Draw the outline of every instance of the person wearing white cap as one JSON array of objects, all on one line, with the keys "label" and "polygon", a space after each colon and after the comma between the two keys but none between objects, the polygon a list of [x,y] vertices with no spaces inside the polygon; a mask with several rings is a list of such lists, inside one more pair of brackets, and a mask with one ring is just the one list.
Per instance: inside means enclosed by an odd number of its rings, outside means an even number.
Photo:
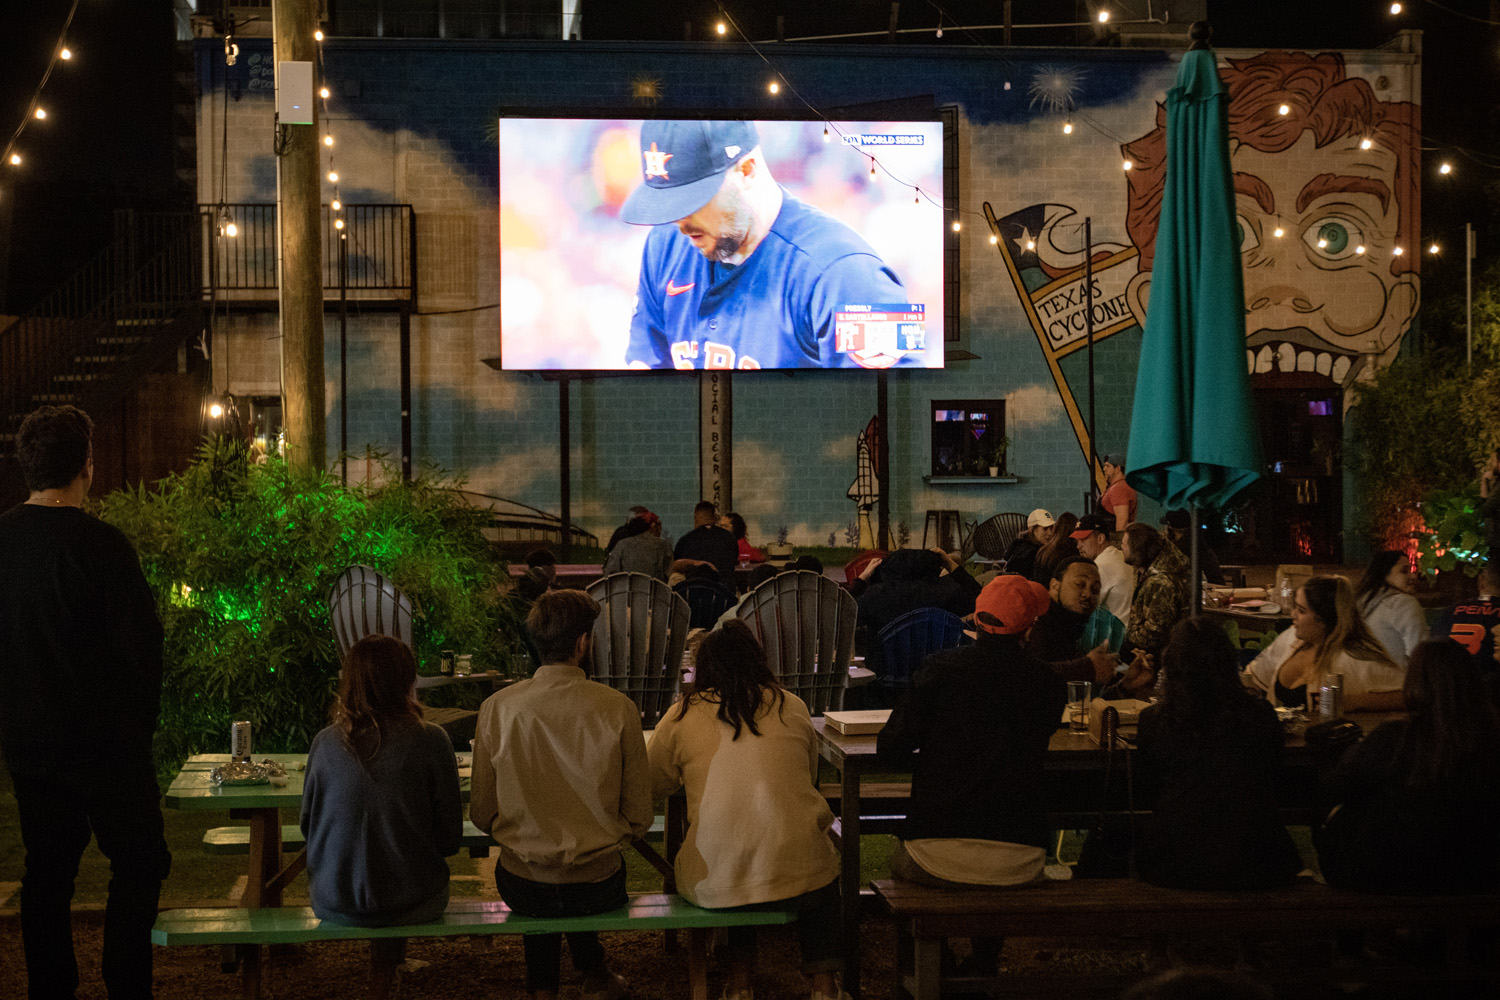
[{"label": "person wearing white cap", "polygon": [[1034,570],[1037,553],[1052,538],[1056,522],[1050,512],[1038,507],[1028,515],[1026,531],[1019,535],[1007,549],[1004,559],[1005,573],[1030,577]]},{"label": "person wearing white cap", "polygon": [[766,164],[755,124],[747,121],[645,121],[639,139],[644,179],[621,206],[620,218],[627,223],[654,227],[646,241],[625,363],[632,368],[735,369],[920,365],[926,346],[921,331],[897,328],[893,344],[864,343],[864,333],[839,335],[836,316],[848,306],[907,304],[910,297],[901,281],[868,244],[848,226],[797,199],[778,184]]}]

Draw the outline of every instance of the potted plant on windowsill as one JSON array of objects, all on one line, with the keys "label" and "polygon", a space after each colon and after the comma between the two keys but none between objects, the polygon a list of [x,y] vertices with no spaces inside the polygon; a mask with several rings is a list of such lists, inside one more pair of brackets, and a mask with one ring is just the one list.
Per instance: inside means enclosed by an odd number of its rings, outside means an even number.
[{"label": "potted plant on windowsill", "polygon": [[990,455],[990,461],[988,472],[990,477],[998,477],[1004,468],[1009,442],[1008,437],[1001,437],[992,447]]}]

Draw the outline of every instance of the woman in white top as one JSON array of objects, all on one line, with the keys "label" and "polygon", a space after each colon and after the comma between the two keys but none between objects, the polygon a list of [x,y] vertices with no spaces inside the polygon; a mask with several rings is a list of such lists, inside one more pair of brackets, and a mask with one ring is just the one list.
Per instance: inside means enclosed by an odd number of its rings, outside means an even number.
[{"label": "woman in white top", "polygon": [[[658,796],[685,786],[689,828],[674,865],[678,892],[697,905],[710,908],[737,908],[772,903],[794,903],[799,910],[798,929],[804,972],[812,979],[812,1000],[844,997],[836,982],[843,965],[840,935],[839,858],[828,834],[834,817],[816,787],[817,741],[806,705],[777,682],[751,629],[734,619],[705,637],[696,652],[694,684],[657,727],[648,748]],[[750,974],[755,954],[755,928],[729,928],[729,982],[724,995],[731,1000],[751,1000]]]},{"label": "woman in white top", "polygon": [[1358,612],[1352,587],[1345,578],[1334,576],[1313,577],[1295,593],[1292,628],[1285,631],[1248,666],[1246,673],[1250,683],[1275,704],[1297,708],[1312,707],[1312,693],[1318,689],[1320,676],[1332,673],[1343,674],[1344,710],[1398,710],[1403,704],[1404,669],[1392,661],[1383,646],[1372,635]]},{"label": "woman in white top", "polygon": [[1359,609],[1373,635],[1379,640],[1395,663],[1404,667],[1416,645],[1428,637],[1428,628],[1423,610],[1413,594],[1415,583],[1406,553],[1388,549],[1375,555],[1355,590]]}]

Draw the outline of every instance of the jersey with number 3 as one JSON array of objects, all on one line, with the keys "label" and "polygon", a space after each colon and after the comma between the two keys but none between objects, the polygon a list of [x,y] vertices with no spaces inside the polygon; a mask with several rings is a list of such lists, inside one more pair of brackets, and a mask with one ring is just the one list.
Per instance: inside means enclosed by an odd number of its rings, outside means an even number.
[{"label": "jersey with number 3", "polygon": [[695,369],[744,369],[818,367],[881,367],[921,365],[921,352],[875,357],[839,347],[835,315],[847,304],[905,303],[908,296],[899,279],[867,243],[845,225],[784,192],[783,206],[768,234],[741,265],[709,262],[672,223],[654,227],[646,239],[626,361],[632,367]]}]

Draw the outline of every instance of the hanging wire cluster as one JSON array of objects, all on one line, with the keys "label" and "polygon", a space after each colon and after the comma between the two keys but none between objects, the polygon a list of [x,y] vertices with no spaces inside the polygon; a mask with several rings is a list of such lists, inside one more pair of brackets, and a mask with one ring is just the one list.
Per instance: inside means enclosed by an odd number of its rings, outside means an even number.
[{"label": "hanging wire cluster", "polygon": [[322,142],[326,149],[328,166],[326,178],[331,187],[332,195],[329,204],[334,226],[341,240],[347,240],[345,212],[340,193],[340,178],[336,163],[336,144],[329,115],[330,109],[331,90],[328,84],[324,49],[325,33],[320,29],[314,32],[314,38],[317,44],[317,75],[319,83],[318,96],[321,102],[324,127]]},{"label": "hanging wire cluster", "polygon": [[79,0],[73,0],[43,75],[34,90],[26,111],[7,143],[3,155],[3,163],[11,167],[20,167],[24,159],[20,150],[20,139],[29,125],[48,119],[49,113],[41,102],[43,92],[54,70],[60,62],[70,62],[75,54],[67,43],[68,34],[79,5]]}]

